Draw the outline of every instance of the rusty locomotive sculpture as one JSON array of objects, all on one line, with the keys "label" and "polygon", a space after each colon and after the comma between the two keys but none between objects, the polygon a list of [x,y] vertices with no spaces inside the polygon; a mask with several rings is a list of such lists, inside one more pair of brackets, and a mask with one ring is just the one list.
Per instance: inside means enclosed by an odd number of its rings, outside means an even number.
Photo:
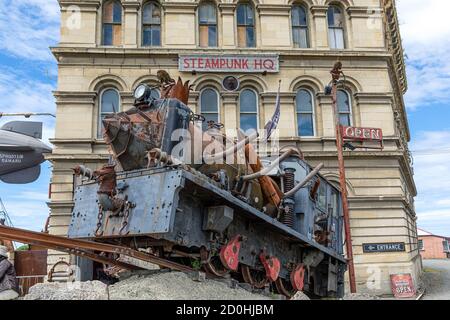
[{"label": "rusty locomotive sculpture", "polygon": [[301,151],[293,147],[286,147],[273,156],[260,159],[253,145],[258,136],[255,132],[246,136],[240,131],[235,139],[224,135],[220,124],[209,122],[207,131],[202,130],[203,117],[193,113],[187,105],[190,87],[180,79],[176,82],[163,72],[158,72],[161,83],[161,99],[152,99],[150,86],[142,85],[135,90],[135,106],[128,111],[114,114],[103,120],[105,138],[112,155],[111,162],[95,172],[82,165],[74,169],[79,178],[74,197],[75,204],[68,237],[125,246],[148,252],[166,260],[202,269],[211,277],[232,277],[259,289],[268,287],[290,298],[299,290],[311,296],[326,297],[341,297],[344,292],[344,275],[346,264],[343,254],[341,199],[339,191],[319,174],[322,164],[313,169],[304,160]]}]

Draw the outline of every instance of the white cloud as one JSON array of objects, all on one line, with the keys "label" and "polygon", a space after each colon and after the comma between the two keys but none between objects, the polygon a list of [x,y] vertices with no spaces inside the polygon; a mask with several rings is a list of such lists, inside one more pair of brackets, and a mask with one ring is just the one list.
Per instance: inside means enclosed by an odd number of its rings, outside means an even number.
[{"label": "white cloud", "polygon": [[443,150],[450,150],[450,131],[429,131],[419,133],[415,141],[411,144],[411,148],[418,153],[414,157],[415,179],[418,190],[418,195],[416,203],[416,211],[418,215],[418,225],[434,233],[446,235],[450,235],[450,152],[439,152]]},{"label": "white cloud", "polygon": [[30,60],[40,60],[51,61],[53,58],[48,48],[50,44],[56,44],[59,38],[59,6],[57,0],[6,0],[0,7],[0,49],[4,52],[16,57],[21,57]]},{"label": "white cloud", "polygon": [[403,42],[408,59],[406,60],[408,77],[409,89],[406,95],[406,103],[408,108],[413,109],[437,103],[450,103],[450,51],[448,50],[450,46],[450,25],[448,22],[448,12],[450,12],[450,1],[446,0],[398,0],[397,2]]}]

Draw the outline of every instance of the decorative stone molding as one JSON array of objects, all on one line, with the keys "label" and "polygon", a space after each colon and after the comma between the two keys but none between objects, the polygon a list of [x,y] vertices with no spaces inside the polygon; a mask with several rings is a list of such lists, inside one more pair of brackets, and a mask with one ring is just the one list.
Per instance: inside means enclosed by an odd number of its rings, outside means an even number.
[{"label": "decorative stone molding", "polygon": [[70,0],[59,0],[60,7],[62,12],[68,10],[71,6],[75,6],[79,8],[81,12],[97,12],[101,5],[101,0],[86,0],[82,1]]},{"label": "decorative stone molding", "polygon": [[56,100],[56,104],[60,106],[61,105],[69,104],[72,105],[77,104],[81,105],[86,104],[94,104],[97,97],[97,93],[89,91],[85,92],[72,92],[55,91],[53,94]]},{"label": "decorative stone molding", "polygon": [[361,6],[359,7],[350,7],[346,10],[349,16],[349,19],[356,18],[369,18],[375,16],[381,19],[382,17],[383,10],[378,7]]},{"label": "decorative stone molding", "polygon": [[316,6],[311,6],[310,10],[314,17],[325,17],[327,16],[328,6],[314,5]]},{"label": "decorative stone molding", "polygon": [[198,7],[198,3],[192,2],[165,2],[163,6],[164,11],[166,14],[169,13],[184,13],[195,14],[196,8]]},{"label": "decorative stone molding", "polygon": [[289,5],[281,5],[263,4],[259,4],[256,8],[261,16],[289,16],[290,14],[291,6]]}]

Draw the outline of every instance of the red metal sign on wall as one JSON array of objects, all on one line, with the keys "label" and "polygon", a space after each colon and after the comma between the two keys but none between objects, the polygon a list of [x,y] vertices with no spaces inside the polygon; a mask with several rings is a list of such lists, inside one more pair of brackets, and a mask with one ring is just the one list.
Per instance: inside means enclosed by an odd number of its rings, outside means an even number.
[{"label": "red metal sign on wall", "polygon": [[398,298],[410,298],[415,296],[416,295],[416,291],[413,282],[411,274],[403,274],[399,275],[391,275],[391,285],[392,291],[395,297]]},{"label": "red metal sign on wall", "polygon": [[342,134],[343,139],[347,140],[368,141],[381,141],[383,140],[383,136],[382,129],[374,128],[369,128],[351,127],[341,126]]},{"label": "red metal sign on wall", "polygon": [[250,73],[260,73],[264,72],[271,73],[275,73],[279,72],[279,56],[272,54],[236,55],[206,55],[204,54],[200,55],[194,54],[196,55],[179,55],[179,70],[183,72],[190,72],[194,71],[199,72],[227,72]]}]

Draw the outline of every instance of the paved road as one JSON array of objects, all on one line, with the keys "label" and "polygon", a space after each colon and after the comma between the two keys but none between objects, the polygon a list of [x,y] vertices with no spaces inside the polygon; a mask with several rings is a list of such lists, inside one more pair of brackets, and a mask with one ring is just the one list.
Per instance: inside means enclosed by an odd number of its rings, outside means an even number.
[{"label": "paved road", "polygon": [[426,300],[450,300],[450,260],[423,260],[424,274],[424,284],[426,288],[426,294],[423,299]]}]

